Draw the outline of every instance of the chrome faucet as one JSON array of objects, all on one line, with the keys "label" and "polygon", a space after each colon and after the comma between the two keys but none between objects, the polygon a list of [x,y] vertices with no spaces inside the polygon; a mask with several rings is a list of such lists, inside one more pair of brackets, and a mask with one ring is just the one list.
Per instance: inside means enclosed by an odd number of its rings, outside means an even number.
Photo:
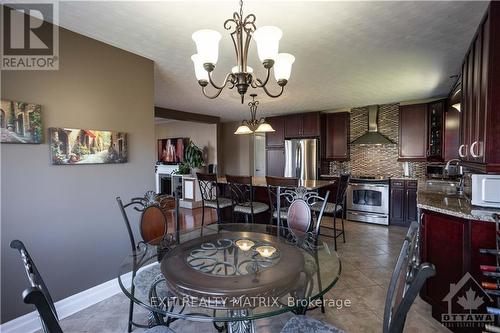
[{"label": "chrome faucet", "polygon": [[464,179],[461,166],[461,160],[457,159],[452,159],[447,162],[445,167],[443,170],[443,179],[444,177],[444,173],[449,174],[449,168],[451,164],[451,163],[455,163],[455,165],[458,169],[458,174],[460,174],[461,175],[459,184],[457,188],[457,193],[462,194],[463,194],[464,190]]}]

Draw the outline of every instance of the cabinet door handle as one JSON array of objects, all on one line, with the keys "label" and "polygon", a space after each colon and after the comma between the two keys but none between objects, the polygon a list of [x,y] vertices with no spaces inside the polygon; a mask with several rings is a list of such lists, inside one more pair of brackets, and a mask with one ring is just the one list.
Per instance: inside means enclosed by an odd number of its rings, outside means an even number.
[{"label": "cabinet door handle", "polygon": [[477,158],[481,156],[480,155],[479,152],[477,155],[475,152],[475,148],[478,144],[478,141],[476,141],[472,143],[470,147],[470,153],[473,158]]},{"label": "cabinet door handle", "polygon": [[[458,150],[459,155],[461,158],[465,158],[467,155],[467,145],[462,144],[459,148],[459,152]],[[464,147],[466,152],[464,155],[463,151],[463,149]]]}]

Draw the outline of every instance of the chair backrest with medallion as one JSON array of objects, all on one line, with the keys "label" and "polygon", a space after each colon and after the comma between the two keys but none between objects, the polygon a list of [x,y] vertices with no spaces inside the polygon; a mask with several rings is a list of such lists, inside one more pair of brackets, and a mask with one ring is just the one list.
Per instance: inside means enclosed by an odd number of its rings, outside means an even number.
[{"label": "chair backrest with medallion", "polygon": [[[288,215],[287,219],[288,227],[302,233],[311,233],[317,240],[320,225],[328,199],[329,191],[327,191],[324,197],[320,196],[316,191],[309,191],[303,187],[299,187],[295,189],[283,189],[278,186],[278,191],[279,197],[289,202]],[[314,211],[311,209],[314,206],[319,206],[320,210]]]},{"label": "chair backrest with medallion", "polygon": [[407,314],[411,306],[427,278],[434,276],[436,272],[434,266],[429,263],[420,263],[419,245],[420,241],[419,222],[413,222],[410,226],[405,238],[395,267],[390,281],[386,298],[384,313],[383,329],[383,333],[399,333],[403,332],[405,322]]},{"label": "chair backrest with medallion", "polygon": [[30,286],[22,292],[24,303],[34,305],[39,313],[43,331],[46,333],[62,333],[54,303],[48,290],[35,264],[23,243],[19,240],[14,240],[10,243],[10,247],[18,250],[21,256],[23,263],[29,282]]},{"label": "chair backrest with medallion", "polygon": [[136,243],[134,235],[127,212],[127,207],[141,213],[140,218],[139,225],[142,242],[157,245],[160,239],[167,234],[168,223],[167,218],[167,212],[175,208],[175,201],[174,197],[158,195],[153,191],[149,191],[142,197],[132,198],[130,202],[124,205],[120,197],[116,198],[126,226],[131,244],[132,250],[136,250],[140,242]]}]

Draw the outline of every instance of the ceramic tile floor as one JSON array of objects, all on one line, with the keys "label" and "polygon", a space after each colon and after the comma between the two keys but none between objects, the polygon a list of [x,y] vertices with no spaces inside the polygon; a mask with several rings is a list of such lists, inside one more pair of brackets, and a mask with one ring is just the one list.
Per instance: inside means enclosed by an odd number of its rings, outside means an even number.
[{"label": "ceramic tile floor", "polygon": [[[351,307],[342,309],[328,308],[324,315],[319,310],[309,311],[308,315],[327,321],[348,332],[382,332],[383,311],[387,286],[406,231],[403,227],[387,227],[347,221],[346,226],[347,243],[340,242],[338,251],[342,261],[342,273],[337,285],[325,296],[335,299],[350,299]],[[63,332],[105,332],[109,333],[126,332],[127,328],[128,301],[124,295],[118,294],[110,298],[62,320]],[[429,305],[418,298],[409,313],[404,331],[409,333],[426,332],[450,332],[431,317]],[[210,323],[196,323],[180,320],[173,323],[170,327],[179,333],[192,332],[200,333],[211,332],[217,332]],[[285,314],[269,319],[257,321],[257,333],[278,333],[291,315]],[[140,320],[145,318],[144,312],[136,311],[136,318]],[[134,332],[142,332],[142,329],[135,329]]]}]

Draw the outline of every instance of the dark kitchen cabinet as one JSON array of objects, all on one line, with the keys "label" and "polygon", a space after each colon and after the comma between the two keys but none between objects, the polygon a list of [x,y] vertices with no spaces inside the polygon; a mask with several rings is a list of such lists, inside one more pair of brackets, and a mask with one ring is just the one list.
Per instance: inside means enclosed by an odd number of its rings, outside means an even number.
[{"label": "dark kitchen cabinet", "polygon": [[285,118],[285,137],[288,138],[316,137],[320,137],[320,117],[319,112],[313,112],[309,113],[288,115]]},{"label": "dark kitchen cabinet", "polygon": [[284,147],[285,129],[285,116],[278,116],[276,117],[267,117],[266,120],[273,128],[276,132],[270,132],[266,133],[266,147]]},{"label": "dark kitchen cabinet", "polygon": [[500,94],[496,93],[500,90],[500,45],[498,41],[500,37],[500,3],[492,1],[465,56],[462,66],[462,73],[460,138],[459,155],[466,166],[486,172],[500,172],[500,150],[497,145],[500,140]]},{"label": "dark kitchen cabinet", "polygon": [[271,176],[282,177],[284,176],[285,160],[285,153],[284,148],[267,148],[266,151],[266,175]]},{"label": "dark kitchen cabinet", "polygon": [[340,113],[333,113],[323,114],[321,117],[321,154],[322,159],[337,161],[345,161],[349,160],[349,142],[350,120],[350,113],[346,112],[342,112]]},{"label": "dark kitchen cabinet", "polygon": [[461,82],[457,82],[456,87],[452,91],[448,100],[445,107],[446,109],[444,117],[445,126],[444,133],[443,160],[446,161],[459,158],[458,151],[460,143],[460,122],[461,112],[456,108],[452,105],[460,105],[461,99]]},{"label": "dark kitchen cabinet", "polygon": [[302,133],[302,115],[300,114],[297,114],[293,115],[287,115],[285,119],[285,137],[288,138],[292,138],[301,137]]},{"label": "dark kitchen cabinet", "polygon": [[427,160],[430,161],[443,161],[444,132],[444,122],[445,100],[440,100],[428,104],[428,108],[429,126],[428,135]]},{"label": "dark kitchen cabinet", "polygon": [[[495,248],[495,223],[469,220],[424,210],[422,214],[421,225],[421,256],[422,262],[430,262],[436,267],[436,275],[428,279],[421,291],[421,298],[432,305],[432,316],[440,321],[442,314],[448,312],[448,303],[443,300],[450,291],[450,285],[455,284],[468,272],[478,281],[484,281],[484,277],[479,270],[479,265],[495,265],[495,261],[493,256],[479,254],[479,248]],[[471,329],[467,332],[476,332]]]},{"label": "dark kitchen cabinet", "polygon": [[399,118],[399,161],[426,161],[428,148],[427,142],[428,114],[428,109],[427,104],[416,104],[414,105],[406,105],[400,107]]},{"label": "dark kitchen cabinet", "polygon": [[390,193],[390,224],[394,225],[409,226],[409,224],[417,219],[417,202],[416,198],[417,188],[417,180],[392,179],[390,185],[391,186]]}]

